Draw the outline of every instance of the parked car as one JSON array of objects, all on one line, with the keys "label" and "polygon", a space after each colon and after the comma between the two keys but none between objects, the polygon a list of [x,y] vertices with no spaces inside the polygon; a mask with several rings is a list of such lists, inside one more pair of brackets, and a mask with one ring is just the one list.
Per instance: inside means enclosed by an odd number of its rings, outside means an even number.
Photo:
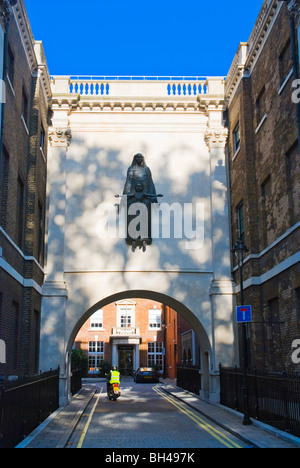
[{"label": "parked car", "polygon": [[142,367],[144,368],[139,368],[134,374],[134,381],[137,383],[159,383],[159,373],[153,368],[146,368]]}]

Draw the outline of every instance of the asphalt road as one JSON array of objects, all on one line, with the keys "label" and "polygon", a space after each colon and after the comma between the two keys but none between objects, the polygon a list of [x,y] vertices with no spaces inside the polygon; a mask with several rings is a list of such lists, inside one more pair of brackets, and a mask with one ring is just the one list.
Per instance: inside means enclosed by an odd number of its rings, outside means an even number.
[{"label": "asphalt road", "polygon": [[116,402],[108,400],[104,384],[98,383],[99,390],[84,414],[77,428],[69,442],[68,448],[101,448],[112,449],[129,448],[139,449],[143,448],[164,449],[221,448],[246,448],[245,444],[181,402],[161,391],[159,385],[153,384],[137,384],[132,381],[121,382],[121,396]]}]

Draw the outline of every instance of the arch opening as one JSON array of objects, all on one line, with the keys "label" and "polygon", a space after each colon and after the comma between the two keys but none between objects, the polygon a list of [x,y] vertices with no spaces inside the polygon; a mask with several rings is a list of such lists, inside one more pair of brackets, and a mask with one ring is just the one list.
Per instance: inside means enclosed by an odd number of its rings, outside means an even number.
[{"label": "arch opening", "polygon": [[67,353],[71,352],[74,341],[80,329],[89,318],[100,309],[112,303],[127,299],[135,299],[135,298],[152,300],[168,306],[185,319],[195,333],[198,342],[201,348],[208,350],[209,354],[211,351],[211,345],[209,339],[205,330],[201,323],[191,310],[177,300],[164,294],[152,291],[140,290],[133,290],[129,291],[124,291],[107,297],[94,304],[92,307],[85,311],[71,332],[67,347]]},{"label": "arch opening", "polygon": [[[125,300],[144,300],[153,301],[167,307],[178,314],[190,326],[190,332],[193,332],[193,340],[198,345],[193,347],[193,352],[189,347],[187,351],[187,360],[185,363],[183,355],[177,355],[179,364],[186,364],[192,367],[199,367],[199,383],[200,389],[204,381],[207,390],[209,388],[210,372],[209,365],[205,365],[202,369],[202,361],[201,357],[205,351],[207,355],[207,364],[210,360],[212,351],[210,342],[207,333],[199,320],[188,307],[171,297],[164,294],[151,291],[139,290],[132,290],[118,293],[103,299],[96,303],[90,308],[84,312],[72,331],[68,343],[66,353],[66,359],[67,369],[70,365],[70,360],[71,352],[75,340],[79,332],[83,326],[95,313],[104,308],[113,304],[117,304]],[[149,356],[142,361],[139,359],[140,350],[139,345],[135,346],[133,345],[131,350],[133,354],[133,363],[132,368],[134,372],[138,367],[149,366]],[[121,360],[120,353],[120,349],[125,350],[124,341],[123,346],[111,344],[112,351],[111,360],[111,365],[119,365]],[[165,354],[167,354],[166,345],[166,333],[162,340],[164,348],[164,362],[160,370],[162,378],[170,375],[166,373],[167,367]],[[171,347],[172,345],[172,352],[178,353],[178,341],[176,345],[169,344],[170,352],[169,357],[171,354]],[[175,360],[173,371],[176,376],[177,374]],[[184,354],[184,348],[180,349]],[[162,335],[165,332],[161,331]],[[95,367],[95,374],[97,370]]]}]

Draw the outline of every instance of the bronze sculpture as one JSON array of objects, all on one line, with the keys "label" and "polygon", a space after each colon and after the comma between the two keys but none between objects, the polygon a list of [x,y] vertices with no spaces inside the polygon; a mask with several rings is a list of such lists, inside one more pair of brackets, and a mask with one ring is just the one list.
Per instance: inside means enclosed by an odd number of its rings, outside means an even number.
[{"label": "bronze sculpture", "polygon": [[[134,156],[132,163],[127,172],[127,177],[122,196],[116,194],[116,198],[122,198],[126,199],[127,219],[127,243],[131,245],[134,252],[138,245],[145,251],[147,246],[152,243],[151,232],[151,205],[158,202],[157,198],[164,196],[160,194],[158,196],[153,182],[151,171],[146,164],[144,156],[139,153]],[[137,210],[139,213],[139,218],[141,218],[135,226],[136,230],[133,236],[130,230],[130,224],[137,219]],[[134,210],[129,210],[131,206]]]}]

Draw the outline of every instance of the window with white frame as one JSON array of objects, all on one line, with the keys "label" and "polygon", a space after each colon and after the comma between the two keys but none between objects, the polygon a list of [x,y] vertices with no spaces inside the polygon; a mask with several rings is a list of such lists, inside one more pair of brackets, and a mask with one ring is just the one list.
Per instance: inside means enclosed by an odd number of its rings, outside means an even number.
[{"label": "window with white frame", "polygon": [[89,364],[89,371],[92,372],[100,372],[100,366],[104,359],[104,342],[96,341],[91,341],[93,342],[89,342],[89,352],[88,356]]},{"label": "window with white frame", "polygon": [[155,330],[161,329],[161,309],[149,309],[149,328]]},{"label": "window with white frame", "polygon": [[90,327],[93,329],[103,329],[103,310],[101,309],[99,310],[91,316]]},{"label": "window with white frame", "polygon": [[237,153],[241,146],[240,128],[240,124],[239,121],[235,128],[233,132],[233,137],[234,153]]},{"label": "window with white frame", "polygon": [[130,328],[135,326],[135,303],[131,301],[122,301],[118,303],[117,304],[117,326],[120,328]]},{"label": "window with white frame", "polygon": [[148,367],[155,367],[159,370],[163,370],[163,343],[159,342],[149,342],[148,345]]}]

